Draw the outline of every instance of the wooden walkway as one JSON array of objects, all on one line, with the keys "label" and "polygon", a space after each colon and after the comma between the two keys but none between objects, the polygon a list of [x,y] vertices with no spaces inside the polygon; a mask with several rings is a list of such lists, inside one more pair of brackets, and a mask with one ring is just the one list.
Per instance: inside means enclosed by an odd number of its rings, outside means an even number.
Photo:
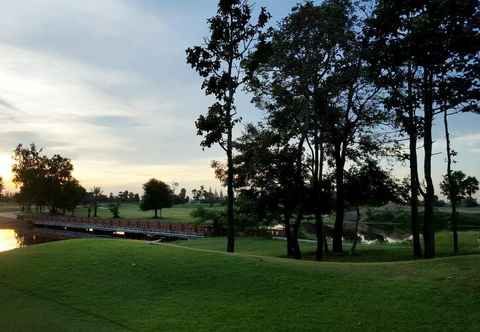
[{"label": "wooden walkway", "polygon": [[32,221],[33,225],[48,227],[59,227],[77,230],[98,231],[116,233],[141,234],[142,235],[166,237],[172,238],[185,239],[201,238],[212,234],[211,228],[205,225],[185,224],[173,224],[161,222],[157,220],[112,219],[89,218],[58,216],[52,216],[46,215],[35,217]]}]

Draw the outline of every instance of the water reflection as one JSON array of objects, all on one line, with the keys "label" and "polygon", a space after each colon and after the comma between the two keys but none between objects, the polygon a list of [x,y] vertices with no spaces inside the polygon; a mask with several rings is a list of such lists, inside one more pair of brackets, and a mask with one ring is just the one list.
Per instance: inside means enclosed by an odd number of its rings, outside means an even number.
[{"label": "water reflection", "polygon": [[139,234],[126,234],[123,232],[108,233],[96,232],[92,229],[82,231],[63,228],[33,227],[31,224],[11,222],[12,223],[0,224],[0,252],[8,251],[14,249],[37,244],[68,239],[83,238],[97,238],[99,237],[141,240],[146,240],[151,241],[161,239],[158,237],[151,237]]},{"label": "water reflection", "polygon": [[42,228],[34,227],[27,225],[10,225],[0,230],[0,252],[2,252],[31,245],[67,239],[83,237],[89,237],[89,235],[83,233]]},{"label": "water reflection", "polygon": [[15,230],[11,229],[0,229],[0,252],[6,251],[21,247],[22,246],[22,242],[19,238]]}]

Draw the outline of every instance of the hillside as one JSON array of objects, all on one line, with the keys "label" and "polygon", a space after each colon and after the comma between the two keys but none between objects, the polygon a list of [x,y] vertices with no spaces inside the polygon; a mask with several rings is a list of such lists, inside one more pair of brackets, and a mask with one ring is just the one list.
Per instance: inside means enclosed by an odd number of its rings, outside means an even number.
[{"label": "hillside", "polygon": [[446,330],[475,331],[479,329],[480,255],[396,263],[331,263],[299,262],[284,259],[242,255],[228,255],[223,253],[165,245],[151,245],[133,241],[109,240],[69,240],[30,247],[0,254],[0,331],[43,331],[47,330],[114,331],[126,330],[145,331],[294,331],[328,329],[339,331],[366,330],[406,330],[414,328],[433,331]]}]

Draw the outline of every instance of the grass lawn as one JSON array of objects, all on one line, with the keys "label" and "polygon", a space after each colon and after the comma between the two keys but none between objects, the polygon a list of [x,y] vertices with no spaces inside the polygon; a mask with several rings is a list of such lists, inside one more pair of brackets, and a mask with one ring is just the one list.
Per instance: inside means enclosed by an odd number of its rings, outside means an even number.
[{"label": "grass lawn", "polygon": [[480,327],[480,255],[474,255],[423,261],[388,263],[323,263],[241,255],[228,255],[224,253],[165,245],[153,245],[132,241],[96,240],[72,240],[29,247],[0,254],[0,331],[264,331],[394,331],[416,330],[429,331],[478,331]]},{"label": "grass lawn", "polygon": [[[208,209],[224,209],[224,207],[218,205],[211,207],[207,204],[197,204],[193,203],[189,204],[176,205],[171,208],[162,209],[162,219],[169,222],[176,223],[191,223],[195,221],[191,216],[191,212],[197,207],[202,206]],[[120,217],[127,219],[149,219],[154,217],[154,211],[141,211],[139,205],[134,203],[125,203],[120,206]],[[107,204],[99,206],[98,211],[98,217],[103,218],[111,218],[112,216]],[[75,215],[87,217],[88,213],[88,209],[85,207],[80,207],[75,211]]]},{"label": "grass lawn", "polygon": [[[328,257],[325,259],[331,261],[356,262],[367,262],[371,261],[380,262],[411,260],[413,259],[411,245],[408,243],[400,243],[396,244],[383,244],[359,245],[354,256],[347,254],[343,257]],[[250,238],[242,237],[236,239],[236,249],[238,253],[253,255],[269,256],[274,257],[286,257],[286,242],[282,240],[272,240],[264,238]],[[185,241],[177,241],[176,244],[181,246],[198,249],[204,249],[218,251],[225,251],[226,245],[226,239],[221,237],[208,238]],[[459,232],[460,246],[460,254],[480,254],[480,231],[470,231],[466,232]],[[452,236],[450,232],[439,232],[436,236],[437,255],[443,257],[451,255],[452,251]],[[311,242],[301,242],[301,249],[303,254],[306,259],[314,259],[314,253],[316,248],[316,244]],[[344,243],[344,250],[350,250],[350,243]]]}]

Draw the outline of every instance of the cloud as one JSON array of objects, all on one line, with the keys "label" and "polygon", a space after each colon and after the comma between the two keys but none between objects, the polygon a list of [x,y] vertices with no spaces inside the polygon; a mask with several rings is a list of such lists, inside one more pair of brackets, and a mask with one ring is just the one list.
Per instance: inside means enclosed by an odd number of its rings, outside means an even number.
[{"label": "cloud", "polygon": [[[209,174],[204,180],[205,185],[215,181],[209,167],[209,160],[223,157],[215,149],[205,152],[199,146],[200,139],[195,134],[194,119],[205,110],[209,102],[199,90],[198,78],[185,64],[183,43],[189,43],[188,38],[180,38],[178,30],[164,19],[161,11],[150,12],[133,2],[107,0],[74,2],[33,0],[28,2],[9,2],[4,9],[12,14],[0,23],[0,116],[6,132],[2,133],[0,154],[9,154],[18,143],[28,144],[34,142],[46,149],[47,153],[60,153],[73,159],[81,175],[80,180],[89,185],[89,179],[94,178],[96,183],[104,182],[113,187],[123,186],[126,181],[111,181],[100,167],[124,171],[123,178],[135,179],[138,172],[160,167],[168,170],[177,181],[195,181],[195,174]],[[186,173],[181,171],[181,166],[195,170],[185,179]]]},{"label": "cloud", "polygon": [[[204,112],[212,101],[200,89],[200,78],[185,64],[185,48],[199,43],[207,33],[206,18],[214,13],[216,1],[187,1],[125,0],[92,0],[76,1],[54,0],[30,0],[26,1],[7,1],[1,8],[6,13],[0,22],[0,117],[4,129],[0,135],[0,155],[7,156],[18,143],[28,144],[34,142],[46,149],[47,153],[59,153],[73,159],[78,177],[85,186],[102,185],[108,191],[141,187],[141,182],[153,176],[174,180],[186,185],[217,185],[209,166],[211,159],[224,159],[224,154],[218,149],[202,150],[194,125],[195,119]],[[253,109],[246,95],[238,94],[238,108],[245,122],[256,122],[262,113]],[[264,0],[257,3],[276,10],[277,16],[286,14],[296,1],[282,1]],[[479,146],[470,146],[472,152]],[[242,131],[240,125],[235,133]]]}]

